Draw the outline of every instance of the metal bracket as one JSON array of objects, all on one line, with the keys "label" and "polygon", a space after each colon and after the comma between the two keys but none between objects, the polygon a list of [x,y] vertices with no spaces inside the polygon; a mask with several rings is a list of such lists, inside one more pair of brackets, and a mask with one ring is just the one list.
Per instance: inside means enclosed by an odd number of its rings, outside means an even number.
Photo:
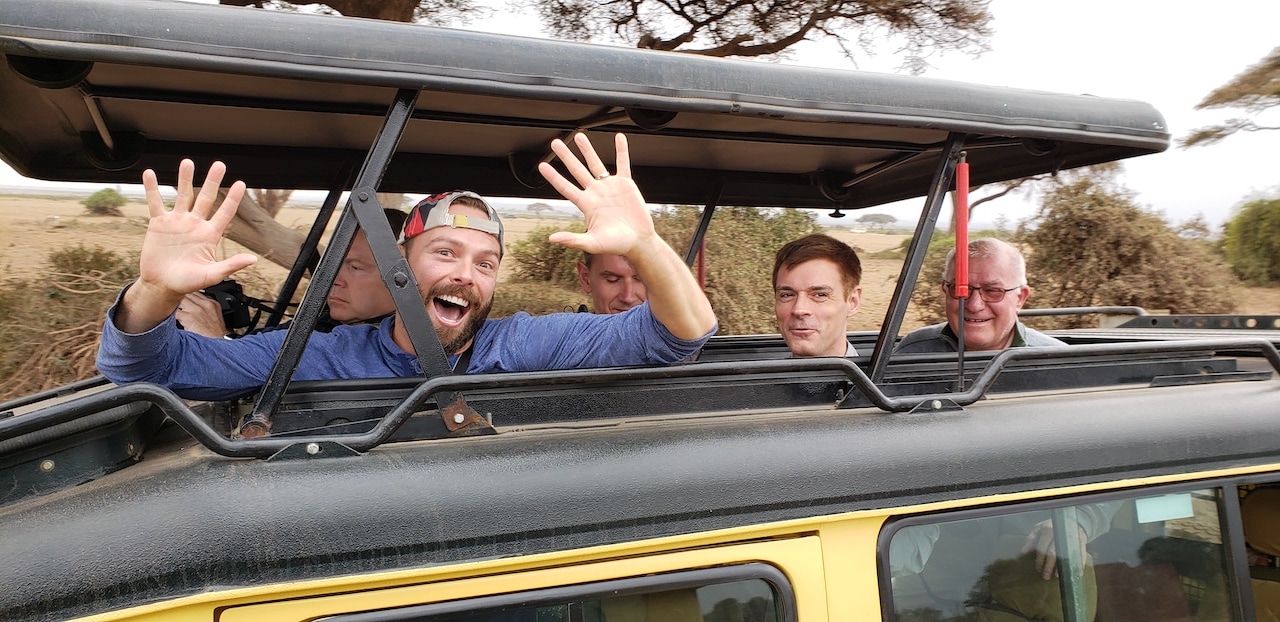
[{"label": "metal bracket", "polygon": [[497,434],[496,430],[489,421],[469,406],[461,393],[453,393],[456,398],[441,409],[441,415],[443,422],[451,437],[459,437]]},{"label": "metal bracket", "polygon": [[936,399],[922,401],[909,411],[909,414],[921,414],[947,412],[957,412],[964,411],[964,408],[951,399],[945,398],[934,398]]},{"label": "metal bracket", "polygon": [[269,457],[266,461],[335,458],[360,456],[359,452],[343,444],[332,441],[314,441],[312,442],[301,442],[289,445]]}]

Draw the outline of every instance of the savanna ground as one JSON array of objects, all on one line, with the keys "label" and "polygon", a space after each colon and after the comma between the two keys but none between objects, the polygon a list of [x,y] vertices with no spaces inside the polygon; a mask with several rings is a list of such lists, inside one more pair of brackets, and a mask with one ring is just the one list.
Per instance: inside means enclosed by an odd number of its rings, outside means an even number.
[{"label": "savanna ground", "polygon": [[[77,247],[99,247],[128,258],[140,248],[147,219],[147,207],[135,200],[122,207],[123,216],[88,216],[78,196],[0,194],[0,283],[24,282],[33,290],[43,286],[51,271],[46,261],[51,251]],[[829,232],[859,249],[864,262],[862,309],[849,324],[849,330],[876,330],[883,321],[901,266],[901,260],[872,257],[875,253],[900,246],[905,234],[859,233],[836,229]],[[285,277],[288,269],[263,261],[235,276],[250,296],[271,299],[279,282]],[[47,386],[31,385],[44,369],[59,369],[71,364],[57,347],[49,345],[49,358],[23,367],[14,377],[3,380],[16,396]],[[1235,302],[1237,313],[1280,314],[1280,288],[1238,288]],[[73,339],[84,341],[82,354],[91,355],[92,341],[97,329],[92,323],[101,321],[101,312],[94,312],[92,322],[82,318],[54,332],[36,348]],[[522,214],[519,218],[507,218],[507,250],[536,227],[568,225],[568,219],[534,218]],[[314,217],[316,210],[307,207],[287,207],[276,218],[287,226],[305,231]],[[924,324],[915,309],[908,309],[903,332]],[[77,375],[92,375],[91,356],[79,358]],[[10,316],[2,320],[42,326],[47,319]],[[236,243],[224,240],[222,251],[226,257],[244,250]],[[85,288],[85,281],[67,282],[71,285],[53,284],[65,291]],[[505,262],[499,280],[508,280],[514,271],[511,261]],[[55,295],[44,312],[56,316],[60,313]],[[26,357],[26,352],[7,352],[10,356]],[[50,384],[47,377],[41,385],[56,386],[61,382]],[[1036,307],[1034,292],[1029,307]],[[772,248],[759,251],[772,253]]]}]

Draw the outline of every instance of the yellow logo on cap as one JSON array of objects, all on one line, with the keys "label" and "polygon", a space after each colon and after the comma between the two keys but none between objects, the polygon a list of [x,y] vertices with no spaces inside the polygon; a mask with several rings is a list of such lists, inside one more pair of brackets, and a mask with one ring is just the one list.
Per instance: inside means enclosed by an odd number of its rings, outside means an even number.
[{"label": "yellow logo on cap", "polygon": [[461,215],[455,214],[453,226],[458,227],[469,227],[467,215]]}]

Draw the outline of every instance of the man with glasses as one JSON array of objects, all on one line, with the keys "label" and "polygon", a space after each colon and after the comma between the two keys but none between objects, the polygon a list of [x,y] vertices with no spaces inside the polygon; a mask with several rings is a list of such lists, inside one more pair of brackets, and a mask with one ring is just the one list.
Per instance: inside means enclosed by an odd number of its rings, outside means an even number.
[{"label": "man with glasses", "polygon": [[[1009,347],[1066,345],[1061,341],[1025,326],[1018,321],[1018,313],[1030,294],[1025,277],[1025,260],[1016,247],[995,238],[982,238],[969,242],[970,272],[969,276],[970,294],[964,304],[964,345],[966,351],[1002,350]],[[918,329],[905,336],[896,348],[895,353],[933,353],[958,351],[959,300],[954,296],[955,249],[948,254],[942,285],[946,300],[947,322]]]}]

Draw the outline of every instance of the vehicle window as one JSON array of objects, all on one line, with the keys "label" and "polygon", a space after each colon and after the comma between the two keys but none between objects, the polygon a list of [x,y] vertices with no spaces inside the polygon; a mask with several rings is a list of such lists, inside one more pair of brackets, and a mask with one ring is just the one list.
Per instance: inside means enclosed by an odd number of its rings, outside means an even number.
[{"label": "vehicle window", "polygon": [[1272,619],[1280,609],[1280,489],[1275,482],[1259,486],[1247,486],[1240,489],[1242,528],[1246,549],[1250,591],[1258,619]]},{"label": "vehicle window", "polygon": [[724,584],[623,596],[584,599],[565,603],[512,608],[497,612],[473,613],[415,618],[431,622],[568,622],[580,620],[584,622],[775,622],[780,619],[771,587],[763,580],[755,579]]},{"label": "vehicle window", "polygon": [[[1219,516],[1221,491],[1215,489],[1147,496],[915,524],[900,528],[892,535],[888,550],[892,606],[896,620],[966,621],[1075,620],[1101,622],[1155,620],[1222,620],[1233,619],[1225,550]],[[1045,579],[1045,558],[1055,565]]]},{"label": "vehicle window", "polygon": [[[695,583],[687,579],[701,571],[605,582],[518,594],[499,595],[471,600],[335,616],[325,619],[335,622],[634,622],[785,622],[794,619],[792,601],[780,591],[787,588],[784,576],[776,568],[768,567],[764,573],[772,579],[752,578]],[[748,564],[747,567],[762,568],[764,564]],[[657,585],[667,578],[665,590]]]}]

